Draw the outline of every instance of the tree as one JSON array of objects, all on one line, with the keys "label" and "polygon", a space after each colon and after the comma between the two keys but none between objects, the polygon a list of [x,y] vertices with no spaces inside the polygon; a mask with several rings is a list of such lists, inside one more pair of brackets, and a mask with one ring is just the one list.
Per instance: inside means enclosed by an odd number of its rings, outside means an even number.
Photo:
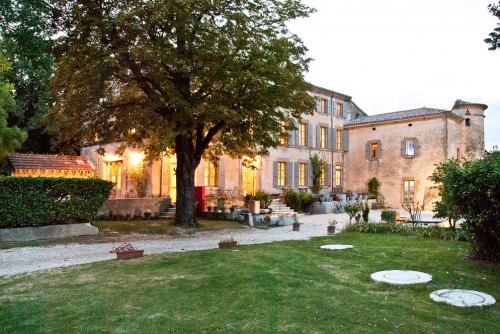
[{"label": "tree", "polygon": [[316,153],[312,155],[310,153],[309,159],[311,163],[312,169],[312,185],[311,189],[314,194],[318,194],[322,187],[321,181],[321,177],[324,176],[326,180],[326,169],[328,165],[326,161]]},{"label": "tree", "polygon": [[10,65],[2,54],[0,52],[0,159],[4,158],[9,153],[20,147],[22,143],[26,138],[27,134],[16,127],[8,127],[7,122],[7,116],[15,109],[15,102],[12,95],[13,86],[10,84],[3,81],[3,73],[10,68]]},{"label": "tree", "polygon": [[50,149],[50,136],[44,132],[44,127],[42,121],[49,109],[51,102],[51,96],[49,86],[49,81],[53,71],[53,56],[51,52],[51,43],[50,38],[52,34],[47,17],[50,12],[40,0],[13,0],[0,2],[0,52],[3,52],[12,65],[11,69],[4,74],[14,86],[15,92],[16,107],[9,116],[8,123],[19,127],[28,132],[28,138],[19,150],[24,152],[47,153]]},{"label": "tree", "polygon": [[[488,35],[491,37],[484,39],[485,43],[490,44],[489,50],[495,50],[500,47],[500,23],[497,23],[497,27]],[[499,4],[489,4],[488,7],[489,11],[495,16],[499,19],[500,19],[500,2],[497,3]]]},{"label": "tree", "polygon": [[47,6],[53,9],[55,23],[60,30],[57,46],[56,70],[53,82],[55,104],[49,115],[48,122],[60,141],[65,142],[74,139],[103,142],[120,139],[127,145],[143,147],[149,157],[157,157],[161,151],[176,155],[177,209],[176,223],[186,226],[195,225],[194,173],[203,157],[213,160],[223,154],[238,158],[253,157],[257,154],[267,154],[269,147],[276,147],[289,130],[294,129],[293,120],[313,110],[314,102],[307,92],[308,86],[303,77],[310,60],[305,55],[307,50],[299,38],[287,30],[286,21],[307,16],[313,11],[296,0],[254,0],[250,1],[212,0],[159,1],[77,0],[66,1],[46,0]]},{"label": "tree", "polygon": [[486,152],[484,158],[467,160],[462,163],[452,160],[439,164],[430,178],[437,185],[441,199],[436,205],[436,210],[441,217],[448,213],[455,218],[465,218],[463,226],[467,231],[472,244],[473,255],[478,258],[500,261],[500,152],[496,149],[491,152]]}]

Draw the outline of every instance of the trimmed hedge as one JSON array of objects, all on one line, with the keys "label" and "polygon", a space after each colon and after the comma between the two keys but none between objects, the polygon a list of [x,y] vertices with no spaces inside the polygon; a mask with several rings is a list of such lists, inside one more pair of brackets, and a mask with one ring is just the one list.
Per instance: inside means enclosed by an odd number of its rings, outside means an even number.
[{"label": "trimmed hedge", "polygon": [[87,223],[93,221],[96,217],[105,200],[107,200],[113,187],[113,182],[97,179],[58,178],[28,177],[6,177],[0,176],[0,228],[27,227],[61,224]]}]

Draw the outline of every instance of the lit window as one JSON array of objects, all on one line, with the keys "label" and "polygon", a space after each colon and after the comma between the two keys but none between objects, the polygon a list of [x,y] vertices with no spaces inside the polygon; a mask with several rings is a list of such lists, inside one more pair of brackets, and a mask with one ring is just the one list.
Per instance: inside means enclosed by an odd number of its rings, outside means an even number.
[{"label": "lit window", "polygon": [[115,183],[115,189],[121,189],[121,176],[122,166],[122,162],[121,160],[119,161],[113,161],[105,162],[105,179],[114,183]]},{"label": "lit window", "polygon": [[337,103],[337,117],[343,117],[343,104],[341,103]]},{"label": "lit window", "polygon": [[339,151],[342,149],[342,130],[336,130],[336,150]]},{"label": "lit window", "polygon": [[278,168],[277,173],[278,171],[277,180],[277,184],[279,187],[283,187],[286,186],[287,174],[286,176],[287,167],[287,163],[283,162],[278,162]]},{"label": "lit window", "polygon": [[325,99],[321,99],[321,112],[323,113],[327,113],[327,100]]},{"label": "lit window", "polygon": [[298,185],[301,186],[305,186],[306,184],[306,170],[307,166],[306,163],[299,163],[299,170]]},{"label": "lit window", "polygon": [[322,170],[321,176],[320,179],[320,184],[321,186],[325,186],[326,185],[327,173],[327,168],[329,167],[325,166]]},{"label": "lit window", "polygon": [[327,134],[328,128],[324,127],[320,127],[320,148],[327,148]]},{"label": "lit window", "polygon": [[217,174],[217,168],[212,162],[206,161],[205,162],[205,171],[204,169],[205,186],[217,186],[218,182]]},{"label": "lit window", "polygon": [[379,148],[378,143],[371,143],[370,148],[371,148],[370,153],[370,157],[374,159],[377,159],[379,155]]},{"label": "lit window", "polygon": [[300,123],[299,130],[299,145],[302,146],[307,146],[307,124],[303,123]]},{"label": "lit window", "polygon": [[403,183],[403,202],[408,203],[412,203],[414,200],[414,180],[404,180]]},{"label": "lit window", "polygon": [[342,185],[342,166],[340,165],[336,165],[335,168],[335,184],[337,187],[341,187]]}]

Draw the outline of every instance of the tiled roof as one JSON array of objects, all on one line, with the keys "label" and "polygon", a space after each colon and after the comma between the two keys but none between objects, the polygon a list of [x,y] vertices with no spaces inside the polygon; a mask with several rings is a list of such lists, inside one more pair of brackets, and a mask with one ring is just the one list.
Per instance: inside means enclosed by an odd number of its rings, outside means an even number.
[{"label": "tiled roof", "polygon": [[14,153],[8,154],[7,158],[9,162],[15,170],[26,169],[56,170],[66,170],[89,171],[93,171],[94,169],[88,161],[87,157],[81,156],[46,155],[38,154],[31,154]]},{"label": "tiled roof", "polygon": [[444,114],[450,111],[439,109],[429,108],[423,107],[423,108],[401,111],[358,118],[359,119],[353,119],[345,123],[345,126],[349,126],[367,124],[387,122],[402,120],[419,118],[432,116]]},{"label": "tiled roof", "polygon": [[456,100],[454,104],[454,108],[461,106],[477,106],[483,109],[484,110],[488,108],[488,106],[484,104],[479,103],[475,103],[464,101],[459,99],[457,100]]}]

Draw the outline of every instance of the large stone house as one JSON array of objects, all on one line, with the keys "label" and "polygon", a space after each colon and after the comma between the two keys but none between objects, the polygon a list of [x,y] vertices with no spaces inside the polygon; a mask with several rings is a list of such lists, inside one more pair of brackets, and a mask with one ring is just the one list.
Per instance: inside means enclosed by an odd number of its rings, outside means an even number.
[{"label": "large stone house", "polygon": [[[368,181],[375,176],[381,182],[380,190],[388,206],[399,207],[404,200],[412,200],[427,204],[435,195],[427,178],[432,173],[434,165],[447,159],[466,156],[470,152],[480,155],[484,146],[484,112],[486,105],[458,101],[451,111],[424,108],[368,117],[352,100],[350,96],[313,85],[309,93],[317,99],[316,109],[312,115],[304,115],[296,124],[297,130],[289,132],[289,140],[280,147],[270,150],[269,156],[257,157],[253,168],[244,167],[241,161],[222,156],[217,167],[207,161],[201,161],[196,173],[195,184],[209,189],[223,189],[231,193],[248,194],[261,190],[276,194],[282,192],[284,188],[289,187],[309,192],[312,185],[312,167],[309,160],[310,154],[317,154],[329,163],[322,176],[323,188],[321,192],[326,195],[333,191],[351,191],[366,194]],[[86,156],[94,165],[99,177],[116,182],[116,198],[135,197],[136,193],[129,173],[138,165],[143,163],[144,155],[138,150],[128,149],[120,156],[113,153],[120,143],[111,143],[103,146],[107,153],[103,156],[97,154],[98,146],[92,145],[82,148],[81,155]],[[148,162],[149,179],[147,191],[148,196],[170,196],[175,202],[176,194],[175,176],[176,162],[175,157],[164,156],[157,160]]]}]

